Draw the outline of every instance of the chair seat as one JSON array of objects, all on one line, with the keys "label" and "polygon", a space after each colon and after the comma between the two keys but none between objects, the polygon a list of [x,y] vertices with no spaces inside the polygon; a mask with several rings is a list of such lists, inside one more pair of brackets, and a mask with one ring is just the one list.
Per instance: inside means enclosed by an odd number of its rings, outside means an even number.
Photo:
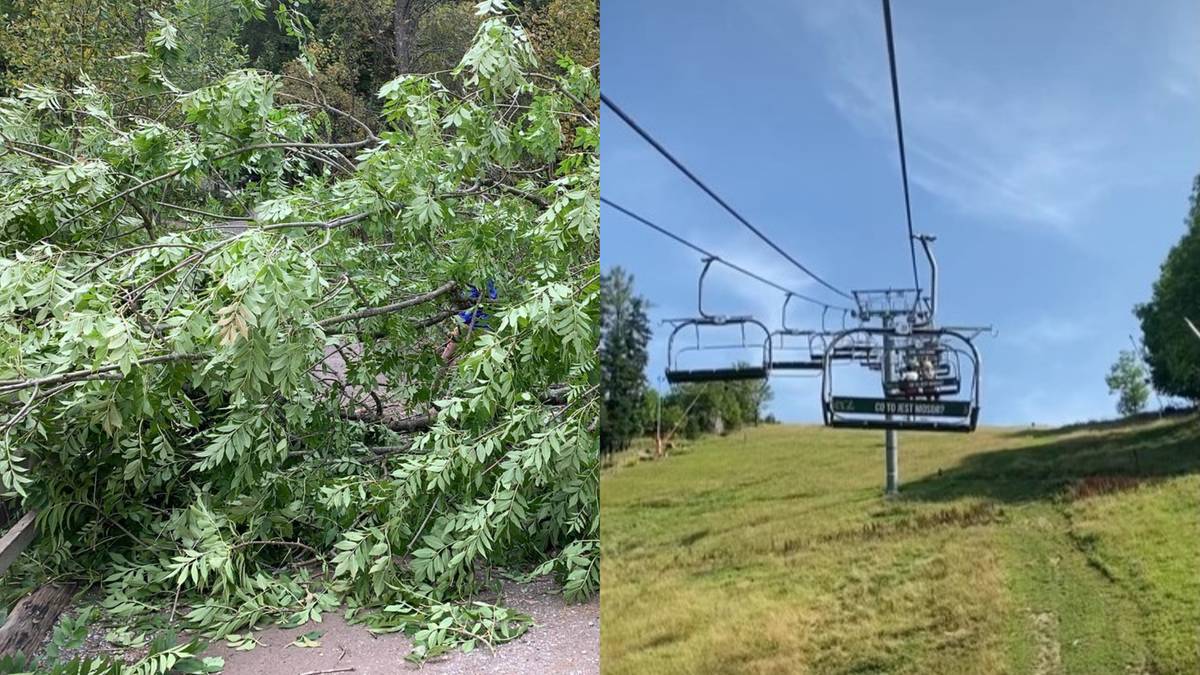
[{"label": "chair seat", "polygon": [[776,361],[771,364],[771,370],[823,370],[823,363],[820,361]]},{"label": "chair seat", "polygon": [[669,383],[709,382],[765,379],[767,375],[766,369],[761,367],[743,367],[741,368],[724,368],[680,370],[666,371],[666,378]]}]

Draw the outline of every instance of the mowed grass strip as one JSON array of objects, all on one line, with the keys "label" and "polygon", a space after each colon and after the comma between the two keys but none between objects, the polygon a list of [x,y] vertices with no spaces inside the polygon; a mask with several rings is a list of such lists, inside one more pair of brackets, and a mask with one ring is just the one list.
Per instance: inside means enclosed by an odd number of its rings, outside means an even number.
[{"label": "mowed grass strip", "polygon": [[882,433],[799,426],[768,426],[697,442],[661,461],[619,464],[602,475],[602,666],[604,673],[1200,673],[1200,429],[1195,418],[1055,430],[984,429],[972,435],[901,433],[902,498],[884,499]]}]

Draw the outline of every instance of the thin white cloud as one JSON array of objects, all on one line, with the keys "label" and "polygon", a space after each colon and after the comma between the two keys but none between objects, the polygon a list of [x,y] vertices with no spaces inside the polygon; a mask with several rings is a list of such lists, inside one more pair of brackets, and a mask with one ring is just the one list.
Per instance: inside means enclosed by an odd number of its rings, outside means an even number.
[{"label": "thin white cloud", "polygon": [[[1046,93],[1032,98],[1010,90],[977,72],[957,66],[950,58],[929,53],[925,44],[913,42],[897,36],[906,139],[912,180],[917,186],[968,213],[1008,221],[1024,221],[1069,234],[1116,179],[1104,162],[1105,134],[1094,112],[1081,102]],[[893,112],[885,53],[877,41],[863,38],[882,32],[877,7],[866,2],[804,3],[806,24],[824,43],[833,72],[833,87],[827,94],[831,103],[862,130],[881,139],[895,157]]]},{"label": "thin white cloud", "polygon": [[1169,28],[1166,42],[1168,54],[1168,62],[1162,81],[1163,87],[1170,95],[1193,102],[1200,101],[1200,5],[1190,0],[1180,3],[1177,13]]}]

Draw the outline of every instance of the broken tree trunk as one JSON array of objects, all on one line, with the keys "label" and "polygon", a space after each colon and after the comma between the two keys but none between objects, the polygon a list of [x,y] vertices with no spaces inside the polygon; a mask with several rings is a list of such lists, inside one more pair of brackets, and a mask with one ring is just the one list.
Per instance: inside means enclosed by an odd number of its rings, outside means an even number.
[{"label": "broken tree trunk", "polygon": [[[75,584],[46,584],[20,600],[10,613],[0,630],[0,656],[18,653],[30,657],[37,652],[45,636],[51,629],[62,612],[70,605],[76,589]],[[0,539],[0,574],[6,571],[36,536],[35,512],[31,511],[24,514]]]},{"label": "broken tree trunk", "polygon": [[0,656],[18,653],[31,657],[37,652],[43,639],[53,626],[62,612],[71,604],[76,588],[74,584],[51,583],[42,586],[20,600],[11,612],[0,630]]}]

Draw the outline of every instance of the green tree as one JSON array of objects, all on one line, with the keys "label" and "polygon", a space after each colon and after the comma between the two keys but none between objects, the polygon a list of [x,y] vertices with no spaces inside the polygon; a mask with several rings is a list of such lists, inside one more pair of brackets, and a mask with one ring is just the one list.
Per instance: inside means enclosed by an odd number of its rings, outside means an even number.
[{"label": "green tree", "polygon": [[661,396],[657,390],[651,387],[646,387],[644,391],[641,412],[639,416],[642,426],[639,434],[653,436],[656,432],[658,427]]},{"label": "green tree", "polygon": [[[255,67],[282,73],[287,64],[313,60],[318,55],[327,64],[336,64],[338,69],[351,74],[347,82],[338,82],[338,90],[326,92],[339,96],[350,94],[361,97],[369,103],[380,86],[399,74],[450,70],[468,49],[480,21],[475,2],[459,0],[314,0],[297,7],[311,26],[299,42],[286,25],[266,16],[247,23],[239,38]],[[446,78],[445,83],[453,84],[452,78]]]},{"label": "green tree", "polygon": [[1179,242],[1172,248],[1162,266],[1159,277],[1154,284],[1151,300],[1135,308],[1135,313],[1140,320],[1153,386],[1163,393],[1200,401],[1200,343],[1185,322],[1185,318],[1200,319],[1200,175],[1193,183],[1188,214],[1185,220],[1186,230]]},{"label": "green tree", "polygon": [[772,399],[773,395],[767,380],[743,380],[727,383],[733,398],[741,412],[740,418],[744,423],[756,425],[762,421],[765,407]]},{"label": "green tree", "polygon": [[597,0],[550,0],[543,3],[527,3],[522,14],[525,23],[530,26],[533,41],[541,56],[548,60],[564,55],[577,63],[588,65],[598,64],[600,57],[599,29],[600,25],[599,9]]},{"label": "green tree", "polygon": [[686,437],[693,438],[716,431],[731,432],[745,425],[756,425],[761,421],[766,403],[773,397],[767,380],[747,380],[723,382],[689,383],[674,386],[664,401],[664,409],[669,406],[681,415],[686,414],[686,421],[680,428]]},{"label": "green tree", "polygon": [[601,417],[602,452],[611,452],[625,449],[631,440],[641,432],[644,423],[646,379],[644,373],[648,357],[647,348],[651,335],[647,313],[648,302],[636,293],[633,286],[633,277],[618,266],[602,277],[600,358],[601,362],[601,387],[603,402]]},{"label": "green tree", "polygon": [[[378,109],[374,93],[398,74],[414,72],[444,73],[438,79],[449,88],[457,86],[454,78],[444,75],[466,54],[479,23],[478,0],[308,0],[288,0],[287,8],[295,6],[312,26],[298,41],[291,26],[270,15],[247,22],[238,39],[255,67],[287,75],[282,91],[289,95],[324,103],[360,116],[369,124]],[[562,54],[575,63],[590,67],[599,65],[599,15],[596,0],[554,0],[550,2],[513,2],[539,56],[538,69],[542,75],[558,76],[563,71],[557,60]],[[335,121],[340,140],[351,138],[348,127]]]},{"label": "green tree", "polygon": [[1136,414],[1143,410],[1150,396],[1149,378],[1144,365],[1140,358],[1132,351],[1122,350],[1117,360],[1112,366],[1105,379],[1110,394],[1118,393],[1117,411],[1125,417]]},{"label": "green tree", "polygon": [[143,0],[135,3],[112,0],[15,0],[0,4],[0,85],[14,92],[26,85],[51,86],[66,89],[77,85],[83,72],[90,84],[126,98],[153,92],[166,87],[192,88],[243,64],[245,55],[234,39],[245,21],[262,12],[253,1],[215,2],[208,0]]},{"label": "green tree", "polygon": [[663,401],[664,410],[671,409],[673,421],[672,428],[678,425],[679,432],[686,438],[696,438],[713,430],[714,424],[720,405],[719,399],[721,395],[719,386],[712,383],[685,383],[673,385]]}]

